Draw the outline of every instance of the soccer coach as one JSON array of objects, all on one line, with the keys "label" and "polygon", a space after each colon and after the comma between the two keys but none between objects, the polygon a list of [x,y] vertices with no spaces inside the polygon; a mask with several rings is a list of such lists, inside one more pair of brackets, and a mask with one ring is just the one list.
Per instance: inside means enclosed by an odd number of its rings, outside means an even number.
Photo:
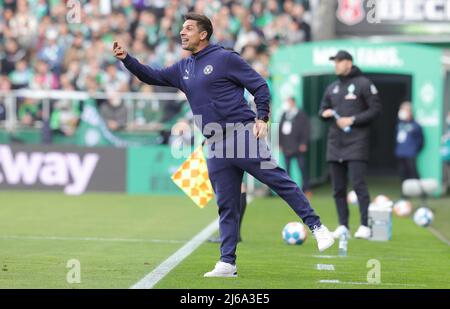
[{"label": "soccer coach", "polygon": [[[270,107],[270,94],[266,81],[244,61],[237,53],[209,43],[213,30],[212,23],[206,16],[194,13],[189,13],[184,16],[184,23],[180,34],[182,48],[191,52],[191,56],[176,63],[169,67],[159,70],[144,65],[127,53],[123,47],[114,41],[113,52],[123,63],[128,70],[144,83],[178,88],[186,94],[194,116],[200,115],[202,119],[200,129],[208,141],[208,150],[212,150],[211,136],[205,133],[203,125],[216,124],[226,132],[227,124],[242,124],[252,126],[252,133],[239,137],[225,136],[236,144],[246,143],[251,145],[255,141],[261,142],[267,133]],[[221,257],[213,270],[205,274],[205,277],[237,277],[236,256],[236,249],[239,233],[241,183],[244,171],[249,173],[268,186],[283,198],[312,231],[316,238],[319,250],[323,251],[333,245],[334,241],[332,235],[314,212],[304,194],[290,178],[284,170],[275,165],[272,169],[262,169],[260,164],[268,158],[258,153],[256,158],[243,157],[207,157],[207,163],[209,175],[216,197],[219,210],[219,224],[221,240]],[[252,111],[244,97],[245,88],[253,94],[257,108],[257,115]],[[266,152],[270,153],[266,145]]]},{"label": "soccer coach", "polygon": [[360,220],[361,224],[355,234],[355,238],[369,239],[371,233],[368,223],[368,208],[370,199],[365,178],[367,172],[369,153],[370,123],[381,112],[381,105],[376,88],[370,80],[364,76],[359,68],[353,64],[353,58],[347,51],[341,50],[334,56],[329,58],[335,62],[335,72],[339,79],[329,85],[324,94],[319,112],[321,117],[332,122],[328,133],[327,150],[327,160],[330,165],[334,197],[339,219],[339,226],[333,233],[334,238],[338,238],[344,233],[349,233],[349,212],[347,202],[347,173],[349,174],[352,185],[357,195],[360,212]]}]

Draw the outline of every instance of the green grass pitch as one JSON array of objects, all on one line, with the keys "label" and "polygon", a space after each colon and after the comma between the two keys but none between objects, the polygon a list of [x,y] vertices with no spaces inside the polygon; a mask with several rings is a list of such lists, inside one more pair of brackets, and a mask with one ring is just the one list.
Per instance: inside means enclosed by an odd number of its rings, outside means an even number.
[{"label": "green grass pitch", "polygon": [[[128,288],[146,275],[211,222],[216,216],[216,206],[212,203],[204,209],[199,209],[185,197],[127,196],[119,194],[88,194],[76,197],[65,196],[60,193],[14,192],[0,192],[0,288]],[[376,242],[351,239],[348,246],[348,257],[342,258],[337,256],[338,245],[320,254],[311,233],[303,246],[291,246],[284,244],[281,238],[281,230],[286,223],[297,220],[295,215],[280,198],[257,198],[249,204],[244,221],[242,234],[244,241],[238,245],[238,279],[202,278],[203,273],[212,269],[219,256],[218,245],[210,243],[203,244],[157,284],[154,288],[291,288],[295,289],[314,288],[450,288],[450,247],[435,236],[427,229],[417,227],[411,218],[394,218],[393,239],[388,242]],[[330,230],[336,227],[336,213],[328,185],[315,189],[312,204]],[[450,198],[430,200],[430,205],[436,215],[434,225],[448,240],[450,233]],[[382,193],[396,199],[398,193],[392,181],[370,179],[371,196]],[[372,259],[379,260],[381,268],[381,284],[371,284],[367,283],[367,262]],[[69,284],[66,279],[67,273],[72,269],[66,265],[71,258],[80,261],[81,282]],[[351,206],[351,227],[353,231],[357,228],[359,214],[356,206]],[[332,264],[335,271],[317,270],[317,264]]]}]

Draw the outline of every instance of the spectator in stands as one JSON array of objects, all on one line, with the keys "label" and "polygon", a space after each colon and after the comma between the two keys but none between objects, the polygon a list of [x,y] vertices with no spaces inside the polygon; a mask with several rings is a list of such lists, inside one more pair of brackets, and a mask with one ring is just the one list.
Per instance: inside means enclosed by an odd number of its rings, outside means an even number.
[{"label": "spectator in stands", "polygon": [[262,29],[265,27],[273,20],[274,16],[270,11],[270,10],[264,8],[265,5],[263,0],[254,0],[251,6],[251,12],[255,20],[254,25],[260,29]]},{"label": "spectator in stands", "polygon": [[58,44],[58,30],[55,28],[49,28],[46,33],[46,41],[43,47],[38,54],[38,58],[42,60],[48,64],[51,71],[59,75],[61,71],[62,63],[64,56],[64,50],[62,46]]},{"label": "spectator in stands", "polygon": [[[65,70],[65,73],[61,74],[61,79],[62,79],[64,75],[72,85],[73,85],[74,89],[78,90],[77,83],[76,83],[78,78],[79,78],[81,71],[80,64],[78,61],[74,61],[70,63],[69,64],[67,70]],[[62,85],[62,80],[61,83]]]},{"label": "spectator in stands", "polygon": [[51,72],[46,62],[41,60],[37,60],[35,67],[35,73],[31,82],[30,87],[31,89],[40,90],[45,90],[58,89],[59,85],[58,79],[57,75]]},{"label": "spectator in stands", "polygon": [[7,39],[5,45],[5,52],[1,60],[1,73],[4,74],[8,74],[12,72],[15,68],[15,63],[21,60],[25,59],[26,53],[25,49],[20,48],[16,40],[12,39]]},{"label": "spectator in stands", "polygon": [[300,24],[294,21],[290,21],[288,24],[288,30],[286,33],[286,37],[285,42],[288,44],[297,44],[307,40],[305,38],[305,33],[304,31],[300,31]]},{"label": "spectator in stands", "polygon": [[146,62],[149,62],[150,56],[151,56],[145,42],[140,40],[134,40],[131,46],[132,46],[131,49],[132,50],[134,55],[135,55],[141,59]]},{"label": "spectator in stands", "polygon": [[[0,24],[2,32],[2,36],[6,38],[12,38],[12,31],[10,27],[10,25],[11,21],[14,16],[14,9],[5,2],[3,5],[4,5],[4,9],[1,15],[2,15],[0,19]],[[11,2],[14,0],[6,0]]]},{"label": "spectator in stands", "polygon": [[295,30],[300,32],[302,33],[303,41],[310,41],[311,39],[311,28],[309,24],[305,21],[305,9],[304,5],[300,3],[296,3],[295,5],[294,3],[293,9],[290,13],[291,16],[293,20],[293,24],[297,25],[299,30]]},{"label": "spectator in stands", "polygon": [[221,28],[220,28],[215,31],[214,43],[222,46],[225,48],[230,48],[232,49],[234,45],[234,41],[232,37],[231,33]]},{"label": "spectator in stands", "polygon": [[[7,76],[5,75],[0,75],[0,92],[8,92],[10,89],[11,91],[11,84]],[[5,101],[3,96],[0,96],[0,121],[6,120],[6,110]]]},{"label": "spectator in stands", "polygon": [[12,84],[12,88],[14,89],[27,88],[29,85],[32,79],[32,72],[30,68],[28,66],[26,61],[25,60],[21,60],[15,63],[15,70],[13,71],[9,74],[9,78]]},{"label": "spectator in stands", "polygon": [[41,120],[42,118],[42,109],[41,104],[37,101],[32,99],[26,98],[21,102],[20,102],[18,110],[18,118],[21,124],[25,126],[33,126],[36,120]]},{"label": "spectator in stands", "polygon": [[255,45],[245,45],[241,52],[241,55],[243,59],[244,59],[253,66],[255,61],[256,61],[258,55],[258,51]]},{"label": "spectator in stands", "polygon": [[73,38],[71,45],[69,46],[68,47],[64,53],[63,66],[63,70],[67,70],[70,64],[74,62],[80,63],[80,62],[84,61],[85,55],[86,55],[84,43],[85,40],[83,34],[80,32],[76,32]]},{"label": "spectator in stands", "polygon": [[74,100],[66,99],[62,99],[55,102],[53,108],[51,115],[50,122],[50,126],[53,132],[58,134],[62,134],[66,136],[71,136],[75,134],[77,127],[79,119],[80,113],[78,101]]},{"label": "spectator in stands", "polygon": [[146,35],[147,40],[146,41],[147,44],[152,47],[155,47],[158,41],[158,31],[159,27],[158,26],[157,19],[154,13],[150,11],[143,11],[140,16],[139,18],[138,25]]},{"label": "spectator in stands", "polygon": [[107,95],[109,96],[108,100],[101,105],[100,109],[100,113],[106,124],[108,128],[112,131],[116,131],[121,130],[125,128],[127,123],[127,110],[120,96],[117,92],[111,92]]},{"label": "spectator in stands", "polygon": [[31,10],[33,12],[36,14],[35,16],[39,22],[45,15],[49,14],[49,5],[46,0],[38,0],[36,1],[29,1]]},{"label": "spectator in stands", "polygon": [[110,63],[108,64],[107,64],[105,73],[102,77],[102,83],[106,92],[111,92],[109,93],[120,91],[118,90],[122,89],[128,84],[129,80],[129,75],[120,70],[118,70],[115,63]]},{"label": "spectator in stands", "polygon": [[8,25],[11,30],[11,34],[13,38],[17,39],[21,46],[25,48],[31,47],[33,43],[35,34],[37,30],[37,21],[35,13],[32,11],[28,5],[28,0],[17,0],[17,4],[15,12]]},{"label": "spectator in stands", "polygon": [[101,69],[99,65],[99,62],[95,59],[88,59],[82,66],[80,71],[80,75],[78,77],[76,81],[76,85],[78,89],[85,90],[87,89],[87,80],[90,76],[97,84],[98,82],[98,88],[100,88],[102,84],[102,78],[104,73]]},{"label": "spectator in stands", "polygon": [[242,16],[241,23],[242,26],[237,34],[236,43],[233,49],[239,53],[241,53],[245,46],[249,45],[258,46],[262,44],[264,38],[264,34],[261,29],[254,27],[251,22],[251,15],[247,12]]},{"label": "spectator in stands", "polygon": [[[139,99],[135,101],[134,118],[134,122],[133,126],[136,128],[144,126],[148,123],[157,121],[158,114],[157,114],[160,109],[160,102],[152,97],[153,89],[153,85],[144,84],[140,83],[139,88],[135,90],[143,94],[146,94],[145,99]],[[133,79],[138,81],[137,78]]]}]

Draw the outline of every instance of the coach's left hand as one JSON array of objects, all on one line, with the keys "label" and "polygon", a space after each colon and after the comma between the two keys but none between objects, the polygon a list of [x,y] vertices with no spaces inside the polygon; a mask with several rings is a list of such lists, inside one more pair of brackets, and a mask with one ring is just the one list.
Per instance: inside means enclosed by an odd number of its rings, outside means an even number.
[{"label": "coach's left hand", "polygon": [[341,118],[337,120],[337,125],[342,129],[349,126],[353,125],[354,119],[353,117],[341,117]]},{"label": "coach's left hand", "polygon": [[257,119],[253,128],[253,134],[254,134],[256,138],[261,138],[267,136],[268,128],[268,124],[262,120]]}]

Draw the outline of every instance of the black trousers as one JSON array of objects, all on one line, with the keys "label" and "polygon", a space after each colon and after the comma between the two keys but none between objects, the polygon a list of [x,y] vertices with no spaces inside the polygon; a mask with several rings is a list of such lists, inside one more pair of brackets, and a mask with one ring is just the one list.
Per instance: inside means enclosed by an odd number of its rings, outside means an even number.
[{"label": "black trousers", "polygon": [[305,155],[301,153],[297,153],[292,155],[288,155],[284,154],[284,157],[286,166],[286,170],[288,174],[292,177],[291,170],[291,162],[294,157],[297,160],[299,168],[300,168],[302,177],[302,191],[304,192],[309,191],[309,181],[307,172],[306,167],[305,159]]},{"label": "black trousers", "polygon": [[399,169],[400,175],[402,182],[407,179],[418,179],[420,178],[416,167],[416,160],[415,156],[410,158],[398,158]]},{"label": "black trousers", "polygon": [[370,202],[370,198],[367,185],[365,179],[367,172],[368,163],[365,161],[346,161],[342,162],[330,162],[330,166],[333,189],[333,195],[337,209],[339,224],[348,227],[349,217],[349,212],[347,200],[347,180],[350,179],[353,189],[356,193],[358,200],[360,212],[360,219],[361,225],[368,226],[368,209]]}]

